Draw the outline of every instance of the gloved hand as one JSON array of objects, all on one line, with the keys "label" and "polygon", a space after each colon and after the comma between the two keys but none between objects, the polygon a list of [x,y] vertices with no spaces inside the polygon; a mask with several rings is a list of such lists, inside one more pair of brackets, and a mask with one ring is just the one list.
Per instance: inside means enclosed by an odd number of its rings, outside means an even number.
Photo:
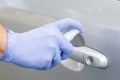
[{"label": "gloved hand", "polygon": [[6,48],[3,54],[3,55],[0,60],[3,61],[9,62],[17,65],[23,67],[28,68],[32,68],[41,70],[45,70],[53,67],[57,65],[60,61],[65,59],[68,58],[68,57],[72,51],[73,47],[71,43],[67,40],[65,38],[62,33],[65,30],[74,28],[80,30],[78,31],[83,32],[83,28],[81,24],[81,23],[78,22],[74,20],[67,18],[56,22],[45,25],[44,26],[27,32],[21,33],[16,33],[10,30],[8,30],[8,35],[7,39]]}]

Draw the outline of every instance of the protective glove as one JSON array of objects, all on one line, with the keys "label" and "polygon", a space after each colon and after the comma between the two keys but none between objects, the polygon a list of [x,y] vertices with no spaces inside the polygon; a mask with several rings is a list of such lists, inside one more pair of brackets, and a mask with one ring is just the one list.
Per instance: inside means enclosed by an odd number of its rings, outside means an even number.
[{"label": "protective glove", "polygon": [[4,61],[15,64],[22,67],[28,68],[32,68],[42,70],[46,70],[55,66],[59,63],[60,63],[60,61],[65,59],[69,57],[69,56],[72,51],[73,47],[71,43],[63,36],[62,32],[65,30],[72,29],[72,28],[77,29],[81,32],[83,32],[83,28],[81,24],[81,23],[78,22],[74,20],[67,18],[56,22],[45,25],[44,26],[27,32],[21,33],[16,33],[10,30],[8,30],[8,35],[7,39],[6,48],[4,52],[2,57],[0,59],[2,61]]}]

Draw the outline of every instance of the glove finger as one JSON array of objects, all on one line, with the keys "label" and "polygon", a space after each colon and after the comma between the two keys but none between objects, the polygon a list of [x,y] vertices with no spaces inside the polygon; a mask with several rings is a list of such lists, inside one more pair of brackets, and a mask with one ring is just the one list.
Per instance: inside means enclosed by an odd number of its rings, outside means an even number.
[{"label": "glove finger", "polygon": [[61,50],[61,59],[64,60],[68,58],[72,52],[73,48],[72,44],[66,39],[65,39],[64,35],[61,40],[60,48]]},{"label": "glove finger", "polygon": [[84,32],[83,25],[79,22],[75,20],[68,18],[61,20],[55,22],[55,26],[56,24],[57,26],[61,32],[66,31],[64,30],[74,29],[78,29],[81,33]]},{"label": "glove finger", "polygon": [[54,58],[53,59],[51,68],[55,67],[57,65],[61,62],[61,55],[60,54],[61,52],[59,48],[55,50]]}]

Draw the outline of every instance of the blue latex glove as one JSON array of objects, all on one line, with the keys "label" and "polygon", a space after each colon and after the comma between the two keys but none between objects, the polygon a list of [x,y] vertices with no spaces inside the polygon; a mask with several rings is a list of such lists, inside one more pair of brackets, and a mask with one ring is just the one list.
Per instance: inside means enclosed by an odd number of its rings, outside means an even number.
[{"label": "blue latex glove", "polygon": [[17,65],[20,66],[27,68],[32,68],[41,70],[45,70],[53,67],[57,65],[60,61],[65,59],[68,58],[68,57],[72,51],[73,47],[71,43],[67,40],[65,38],[62,33],[65,30],[74,28],[80,30],[78,31],[83,32],[83,28],[81,24],[78,22],[74,20],[67,18],[56,22],[45,25],[44,26],[27,32],[21,33],[16,33],[10,30],[8,30],[8,36],[7,41],[6,48],[4,52],[2,58],[1,56],[1,61],[4,61],[12,63]]}]

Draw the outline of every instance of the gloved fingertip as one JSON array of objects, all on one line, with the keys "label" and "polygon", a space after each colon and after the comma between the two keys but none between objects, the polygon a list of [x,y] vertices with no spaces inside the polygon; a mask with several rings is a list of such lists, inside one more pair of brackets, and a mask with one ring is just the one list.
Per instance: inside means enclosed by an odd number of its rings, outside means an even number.
[{"label": "gloved fingertip", "polygon": [[65,31],[69,29],[78,29],[82,34],[84,31],[83,24],[78,21],[71,18],[67,18],[60,20],[55,22],[55,23],[60,30],[61,32]]},{"label": "gloved fingertip", "polygon": [[61,59],[64,60],[68,58],[72,52],[73,48],[72,44],[69,42],[67,44],[63,44],[63,47],[61,49]]},{"label": "gloved fingertip", "polygon": [[62,54],[61,52],[61,60],[64,60],[68,58],[69,56],[69,55],[63,52]]},{"label": "gloved fingertip", "polygon": [[84,33],[85,31],[83,27],[81,27],[80,32],[80,33]]}]

